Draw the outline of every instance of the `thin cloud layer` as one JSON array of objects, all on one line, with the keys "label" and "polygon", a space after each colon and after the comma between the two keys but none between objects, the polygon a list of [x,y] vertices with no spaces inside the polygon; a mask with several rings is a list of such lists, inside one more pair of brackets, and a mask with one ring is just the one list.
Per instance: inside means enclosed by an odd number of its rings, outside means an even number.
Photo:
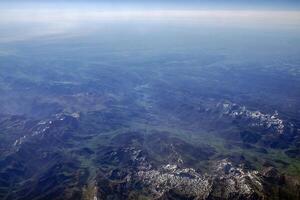
[{"label": "thin cloud layer", "polygon": [[160,23],[178,23],[217,26],[257,28],[262,27],[281,28],[287,28],[300,29],[300,12],[296,11],[282,11],[242,10],[167,10],[135,9],[105,9],[87,7],[83,8],[41,8],[37,9],[29,8],[24,9],[16,8],[5,9],[0,12],[0,24],[3,28],[0,31],[0,41],[11,41],[33,37],[63,34],[73,31],[73,33],[81,29],[87,24],[104,23],[108,22],[127,23],[141,22],[146,23],[150,21]]},{"label": "thin cloud layer", "polygon": [[118,10],[84,9],[41,9],[37,10],[31,9],[11,9],[7,10],[1,11],[0,16],[0,23],[23,22],[54,22],[63,21],[70,22],[75,21],[79,22],[84,21],[94,21],[117,20],[125,21],[132,20],[188,20],[202,22],[220,21],[223,22],[249,22],[275,24],[292,24],[296,25],[300,24],[300,11],[261,11],[227,10]]}]

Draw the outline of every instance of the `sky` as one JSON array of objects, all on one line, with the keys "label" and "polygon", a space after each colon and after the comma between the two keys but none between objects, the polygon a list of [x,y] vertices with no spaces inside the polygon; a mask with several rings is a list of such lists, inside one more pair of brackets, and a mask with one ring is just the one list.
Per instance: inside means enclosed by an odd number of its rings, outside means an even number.
[{"label": "sky", "polygon": [[78,20],[87,18],[98,19],[106,19],[112,16],[112,18],[124,18],[128,17],[139,18],[159,18],[163,17],[172,18],[203,18],[204,15],[210,15],[213,17],[222,17],[226,18],[231,17],[236,20],[239,18],[247,18],[256,20],[263,19],[282,22],[293,23],[299,19],[300,11],[300,0],[0,0],[0,21],[4,22],[12,20],[26,20],[31,18],[31,20],[68,19]]},{"label": "sky", "polygon": [[73,28],[78,27],[87,22],[112,21],[125,21],[129,23],[143,20],[171,22],[198,23],[222,26],[226,26],[261,27],[300,28],[300,0],[159,0],[84,0],[0,0],[0,26],[2,26],[2,30],[0,30],[0,40],[5,40],[10,39],[13,32],[20,35],[38,35],[60,33]]},{"label": "sky", "polygon": [[54,6],[65,5],[69,4],[74,6],[91,4],[96,5],[96,4],[113,8],[122,8],[135,7],[142,8],[165,9],[215,9],[219,10],[221,9],[234,10],[232,9],[255,10],[259,9],[266,10],[300,10],[300,0],[1,0],[0,7],[4,8],[16,6],[24,7],[29,6],[37,6],[50,5]]}]

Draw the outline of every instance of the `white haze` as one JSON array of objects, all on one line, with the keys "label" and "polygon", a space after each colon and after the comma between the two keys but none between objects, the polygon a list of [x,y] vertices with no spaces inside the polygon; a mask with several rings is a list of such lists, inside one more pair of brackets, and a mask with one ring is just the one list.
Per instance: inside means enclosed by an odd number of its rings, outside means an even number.
[{"label": "white haze", "polygon": [[300,12],[296,11],[285,11],[241,10],[161,10],[157,9],[153,10],[147,9],[101,9],[101,7],[65,8],[44,8],[13,8],[0,9],[0,26],[2,27],[0,31],[0,42],[6,42],[25,39],[35,37],[54,35],[79,32],[85,24],[122,23],[129,23],[141,22],[146,24],[150,22],[153,23],[180,23],[193,25],[200,24],[211,26],[216,26],[257,28],[264,27],[262,28],[296,29],[300,29]]}]

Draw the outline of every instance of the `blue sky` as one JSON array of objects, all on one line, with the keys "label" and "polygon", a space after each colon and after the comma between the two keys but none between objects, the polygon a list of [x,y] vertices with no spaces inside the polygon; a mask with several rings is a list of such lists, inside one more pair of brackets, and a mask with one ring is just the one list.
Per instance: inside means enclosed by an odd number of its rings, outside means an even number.
[{"label": "blue sky", "polygon": [[300,0],[1,0],[0,5],[16,6],[21,5],[33,6],[35,5],[42,6],[46,4],[51,4],[58,5],[67,3],[76,6],[79,4],[101,4],[111,6],[128,7],[132,6],[139,7],[167,8],[194,9],[242,9],[253,10],[257,9],[286,10],[300,10]]}]

